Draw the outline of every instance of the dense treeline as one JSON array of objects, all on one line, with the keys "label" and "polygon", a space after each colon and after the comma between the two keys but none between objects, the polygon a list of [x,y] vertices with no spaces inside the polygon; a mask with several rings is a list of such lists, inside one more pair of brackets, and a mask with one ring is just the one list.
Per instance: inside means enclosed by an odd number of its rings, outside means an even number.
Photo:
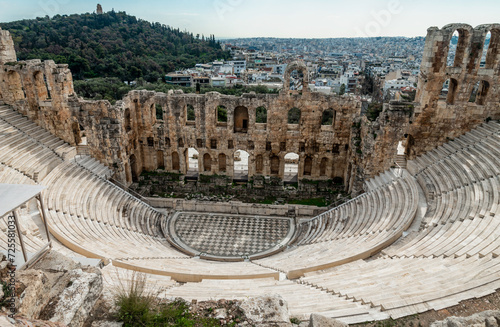
[{"label": "dense treeline", "polygon": [[[74,81],[75,92],[79,95],[87,99],[100,100],[108,100],[112,103],[123,98],[130,90],[147,90],[167,93],[169,90],[180,89],[187,93],[195,93],[195,87],[182,87],[163,83],[163,82],[148,83],[141,78],[138,79],[136,85],[131,86],[124,83],[117,78],[95,78],[86,80]],[[202,87],[200,93],[204,94],[208,92],[215,91],[222,94],[240,96],[244,93],[254,92],[258,94],[277,94],[278,90],[268,89],[265,85],[253,86],[249,86],[245,87],[241,85],[237,85],[232,88],[210,87]]]},{"label": "dense treeline", "polygon": [[125,12],[116,12],[112,11],[101,15],[93,14],[57,15],[51,18],[47,17],[0,24],[1,28],[11,31],[19,59],[51,59],[58,63],[68,63],[75,79],[81,79],[97,77],[115,77],[125,81],[134,80],[141,77],[147,81],[156,81],[166,73],[179,69],[192,67],[197,63],[203,63],[219,59],[228,59],[230,53],[223,51],[213,35],[207,38],[157,23],[151,23],[126,14]]}]

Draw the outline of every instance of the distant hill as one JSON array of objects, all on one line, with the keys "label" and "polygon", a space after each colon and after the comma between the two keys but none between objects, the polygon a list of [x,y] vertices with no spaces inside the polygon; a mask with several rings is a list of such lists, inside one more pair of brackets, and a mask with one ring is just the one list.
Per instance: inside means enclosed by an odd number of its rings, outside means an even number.
[{"label": "distant hill", "polygon": [[151,23],[126,14],[125,12],[111,12],[101,14],[80,14],[49,17],[5,23],[0,23],[0,27],[10,31],[13,37],[19,59],[51,59],[58,63],[67,63],[72,71],[75,79],[98,77],[116,77],[122,80],[132,80],[141,77],[148,81],[155,81],[166,73],[177,69],[193,67],[197,63],[229,58],[229,53],[223,51],[213,35],[207,38],[198,36],[158,23]]}]

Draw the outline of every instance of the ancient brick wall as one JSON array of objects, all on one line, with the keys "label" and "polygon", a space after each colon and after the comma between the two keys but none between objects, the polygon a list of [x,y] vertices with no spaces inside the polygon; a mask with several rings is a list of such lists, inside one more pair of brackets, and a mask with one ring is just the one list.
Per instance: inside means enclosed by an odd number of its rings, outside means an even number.
[{"label": "ancient brick wall", "polygon": [[[412,158],[470,130],[486,119],[500,119],[500,94],[499,89],[500,63],[500,24],[482,25],[475,28],[465,24],[451,24],[440,29],[433,27],[428,30],[417,92],[415,113],[408,133],[415,142],[408,150],[408,155]],[[459,35],[455,60],[448,66],[447,62],[450,40],[456,30]],[[481,59],[486,36],[491,31],[491,41],[486,58],[486,65],[481,68]],[[450,79],[448,95],[441,95],[444,83]],[[479,90],[473,102],[471,95],[478,82],[480,83]]]}]

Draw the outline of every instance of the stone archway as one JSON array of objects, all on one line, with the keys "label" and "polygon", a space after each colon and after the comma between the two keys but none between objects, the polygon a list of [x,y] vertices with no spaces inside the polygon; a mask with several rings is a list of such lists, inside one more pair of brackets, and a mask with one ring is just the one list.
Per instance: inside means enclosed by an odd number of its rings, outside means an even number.
[{"label": "stone archway", "polygon": [[137,182],[139,181],[138,176],[139,176],[138,165],[136,157],[133,153],[129,158],[130,165],[131,169],[132,182]]},{"label": "stone archway", "polygon": [[302,83],[302,92],[308,92],[309,90],[308,83],[309,85],[309,78],[308,74],[307,67],[303,61],[294,61],[288,65],[284,74],[284,77],[283,92],[288,93],[290,90],[290,80],[292,72],[295,71],[301,72],[303,76]]}]

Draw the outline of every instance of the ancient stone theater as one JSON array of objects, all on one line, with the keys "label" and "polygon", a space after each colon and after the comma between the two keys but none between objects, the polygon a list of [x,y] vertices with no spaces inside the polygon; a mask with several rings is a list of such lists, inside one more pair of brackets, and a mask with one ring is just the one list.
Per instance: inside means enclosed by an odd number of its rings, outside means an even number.
[{"label": "ancient stone theater", "polygon": [[[265,294],[280,294],[288,303],[291,314],[304,320],[312,311],[350,323],[396,318],[457,305],[460,301],[488,295],[500,287],[500,82],[500,25],[452,25],[428,28],[415,102],[387,102],[376,121],[367,120],[361,100],[349,95],[327,95],[309,91],[307,68],[301,60],[288,65],[284,81],[295,70],[303,73],[303,88],[300,92],[284,86],[278,94],[244,94],[238,97],[211,92],[206,94],[186,94],[179,90],[160,93],[136,89],[117,102],[83,100],[74,93],[71,70],[65,65],[39,60],[17,61],[13,41],[8,31],[0,30],[0,183],[44,186],[41,195],[20,207],[17,214],[26,253],[37,254],[51,238],[50,246],[68,256],[101,260],[103,275],[113,268],[147,273],[163,290],[162,297],[193,299],[237,299]],[[336,180],[352,198],[336,207],[317,209],[296,205],[263,205],[237,202],[210,202],[181,199],[145,198],[126,189],[132,184],[141,182],[141,173],[159,171],[179,179],[188,187],[204,182],[213,188],[242,179],[235,172],[237,150],[248,153],[247,187],[280,193],[285,187],[286,154],[298,154],[298,184]],[[447,62],[451,37],[458,31],[459,37],[454,63]],[[484,64],[481,59],[487,33],[492,35]],[[7,250],[6,233],[2,232],[0,249]],[[194,164],[189,156],[190,148],[199,153]],[[256,122],[257,111],[266,116],[265,122]],[[2,231],[7,231],[6,216],[0,220]],[[331,118],[331,125],[322,125],[325,115]],[[447,95],[441,94],[445,82],[449,86]],[[42,231],[45,222],[51,234]],[[226,119],[218,117],[223,109]]]}]

